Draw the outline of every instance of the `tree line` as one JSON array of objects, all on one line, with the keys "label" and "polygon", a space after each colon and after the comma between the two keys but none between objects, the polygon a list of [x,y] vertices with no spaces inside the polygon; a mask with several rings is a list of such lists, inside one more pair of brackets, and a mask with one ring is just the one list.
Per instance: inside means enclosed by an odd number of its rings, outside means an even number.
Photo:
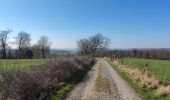
[{"label": "tree line", "polygon": [[9,44],[8,36],[12,33],[12,31],[8,29],[4,30],[1,30],[0,33],[0,58],[5,59],[23,59],[40,58],[45,58],[49,55],[50,51],[51,42],[50,42],[48,37],[46,36],[41,36],[37,42],[38,43],[36,43],[32,45],[31,45],[30,41],[31,43],[31,38],[29,33],[23,31],[19,32],[15,38],[14,39],[15,41],[10,42],[14,47],[14,45],[18,48],[14,49],[11,49],[10,45]]},{"label": "tree line", "polygon": [[[50,42],[48,37],[44,36],[41,36],[37,42],[38,43],[36,43],[32,45],[30,44],[31,40],[30,34],[26,32],[23,31],[19,32],[15,38],[14,37],[15,41],[11,42],[14,47],[14,45],[18,48],[14,49],[11,49],[8,39],[8,35],[12,33],[12,31],[8,29],[4,30],[1,30],[0,33],[0,58],[3,59],[26,59],[39,58],[54,57],[56,56],[55,52],[54,54],[50,54],[50,50],[51,42]],[[81,39],[77,41],[77,46],[78,52],[76,52],[80,55],[84,55],[99,56],[104,55],[104,53],[108,48],[110,44],[110,39],[103,36],[103,35],[99,33],[95,35],[87,38]]]},{"label": "tree line", "polygon": [[[170,57],[170,49],[140,49],[120,50],[108,50],[108,48],[111,42],[109,38],[103,36],[103,35],[99,33],[89,37],[88,38],[84,38],[77,41],[77,47],[79,56],[80,55],[103,56],[110,56],[113,58],[131,57],[136,58],[156,59],[162,59],[166,60],[167,58],[169,61]],[[14,49],[11,49],[8,39],[8,35],[12,33],[12,31],[8,29],[4,30],[1,30],[0,33],[0,58],[3,59],[23,59],[28,58],[26,59],[37,58],[44,58],[56,56],[51,54],[50,55],[50,50],[51,42],[50,42],[48,37],[46,36],[41,36],[38,41],[34,44],[32,45],[30,44],[31,40],[30,34],[26,32],[22,31],[18,33],[16,37],[13,39],[16,41],[10,42],[18,48]]]},{"label": "tree line", "polygon": [[107,56],[112,56],[112,58],[120,58],[124,57],[139,58],[154,59],[170,60],[170,49],[133,49],[129,50],[111,50],[106,53]]}]

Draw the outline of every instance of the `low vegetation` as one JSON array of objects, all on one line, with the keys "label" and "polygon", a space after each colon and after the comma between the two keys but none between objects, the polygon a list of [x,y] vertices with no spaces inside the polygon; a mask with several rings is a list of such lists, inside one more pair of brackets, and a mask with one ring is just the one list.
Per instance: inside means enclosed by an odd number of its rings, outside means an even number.
[{"label": "low vegetation", "polygon": [[111,92],[107,90],[110,90],[110,88],[108,80],[107,80],[105,75],[103,74],[105,73],[102,73],[104,69],[103,70],[103,66],[102,68],[100,64],[99,66],[99,70],[98,68],[99,72],[95,83],[95,90],[99,92]]},{"label": "low vegetation", "polygon": [[154,92],[146,86],[144,87],[140,87],[138,83],[139,82],[135,80],[127,73],[116,65],[111,63],[110,61],[110,63],[113,67],[119,74],[120,75],[129,83],[131,87],[135,89],[136,92],[140,95],[143,100],[167,100],[169,99],[163,96],[161,96],[154,94]]},{"label": "low vegetation", "polygon": [[91,58],[87,57],[67,57],[62,58],[58,58],[52,59],[49,61],[43,64],[38,65],[34,65],[24,68],[25,69],[18,68],[11,70],[6,70],[2,68],[0,71],[0,99],[3,100],[26,100],[43,99],[47,99],[55,94],[61,98],[65,95],[66,95],[66,91],[70,90],[74,85],[69,86],[69,84],[76,84],[91,67],[94,62],[95,61]]},{"label": "low vegetation", "polygon": [[148,69],[149,73],[156,77],[162,84],[166,85],[170,85],[170,61],[168,60],[160,60],[146,59],[130,58],[123,58],[118,61],[123,64],[128,65],[128,67],[142,69],[145,64],[148,63]]},{"label": "low vegetation", "polygon": [[[164,100],[168,99],[170,95],[170,91],[169,86],[164,86],[164,85],[160,83],[161,82],[154,77],[155,76],[150,75],[150,72],[143,67],[143,70],[141,66],[140,70],[138,69],[133,68],[129,67],[130,65],[126,66],[128,65],[122,64],[123,62],[122,60],[118,60],[120,61],[118,62],[114,60],[114,63],[111,63],[115,69],[119,72],[119,74],[125,78],[125,80],[127,80],[136,91],[137,92],[145,99],[148,100],[148,99],[151,100],[159,99],[160,100]],[[147,65],[142,65],[145,66]]]}]

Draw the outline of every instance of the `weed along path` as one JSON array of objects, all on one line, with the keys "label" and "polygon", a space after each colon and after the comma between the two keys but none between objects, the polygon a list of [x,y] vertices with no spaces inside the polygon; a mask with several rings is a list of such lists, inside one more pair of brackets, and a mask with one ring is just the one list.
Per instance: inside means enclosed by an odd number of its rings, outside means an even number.
[{"label": "weed along path", "polygon": [[141,100],[137,94],[135,93],[133,89],[129,87],[128,83],[122,79],[110,65],[103,59],[98,59],[97,63],[94,66],[88,73],[82,82],[77,85],[70,93],[66,99],[67,100]]}]

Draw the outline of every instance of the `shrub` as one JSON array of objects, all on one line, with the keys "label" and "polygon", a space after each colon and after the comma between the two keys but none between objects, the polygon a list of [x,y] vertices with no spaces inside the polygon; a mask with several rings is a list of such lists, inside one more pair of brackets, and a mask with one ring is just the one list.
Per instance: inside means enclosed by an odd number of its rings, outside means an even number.
[{"label": "shrub", "polygon": [[36,66],[31,66],[27,68],[23,69],[19,69],[9,70],[2,69],[0,72],[0,99],[7,100],[20,100],[24,99],[25,100],[42,99],[53,94],[55,92],[60,89],[61,86],[66,83],[71,82],[77,79],[81,74],[86,72],[89,68],[89,66],[92,66],[93,59],[88,57],[71,57],[65,58],[67,57],[63,58],[58,58],[52,59],[48,62],[47,63]]}]

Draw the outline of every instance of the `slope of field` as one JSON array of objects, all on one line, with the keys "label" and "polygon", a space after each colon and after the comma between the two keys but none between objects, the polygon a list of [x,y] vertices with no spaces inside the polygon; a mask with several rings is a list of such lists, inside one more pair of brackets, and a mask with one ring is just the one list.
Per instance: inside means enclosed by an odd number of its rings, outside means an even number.
[{"label": "slope of field", "polygon": [[153,75],[159,80],[166,84],[170,84],[170,60],[160,60],[146,59],[130,58],[123,58],[118,61],[124,64],[129,65],[129,67],[142,69],[142,68],[146,63],[147,62],[149,63],[149,67],[148,68],[150,73]]}]

